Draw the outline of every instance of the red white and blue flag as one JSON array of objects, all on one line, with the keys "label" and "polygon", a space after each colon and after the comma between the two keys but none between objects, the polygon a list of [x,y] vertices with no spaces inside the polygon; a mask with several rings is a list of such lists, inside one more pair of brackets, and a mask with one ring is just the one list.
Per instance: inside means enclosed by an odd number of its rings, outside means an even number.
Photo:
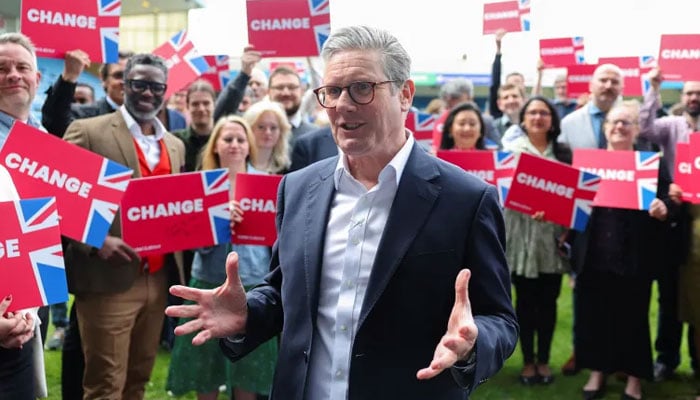
[{"label": "red white and blue flag", "polygon": [[142,256],[167,253],[182,250],[216,245],[230,242],[229,182],[227,168],[206,171],[133,179],[122,201],[121,208],[122,238]]},{"label": "red white and blue flag", "polygon": [[565,67],[570,65],[581,64],[585,63],[584,50],[584,38],[580,37],[559,38],[549,39],[540,39],[539,43],[540,53],[540,57],[542,60],[545,68],[552,68]]},{"label": "red white and blue flag", "polygon": [[596,149],[576,149],[574,153],[573,166],[598,175],[602,178],[602,182],[594,200],[593,206],[631,209],[638,210],[648,210],[657,193],[658,174],[661,154],[656,152],[630,151],[611,151]]},{"label": "red white and blue flag", "polygon": [[264,57],[299,57],[318,56],[324,43],[330,35],[330,0],[246,0],[248,24],[248,40]]},{"label": "red white and blue flag", "polygon": [[97,248],[101,247],[118,209],[118,205],[130,181],[133,170],[99,155],[65,141],[20,122],[16,122],[10,131],[7,141],[0,151],[0,162],[9,172],[21,198],[45,197],[50,196],[56,197],[60,218],[61,234]]},{"label": "red white and blue flag", "polygon": [[55,197],[26,199],[9,202],[0,202],[0,215],[3,215],[3,222],[0,226],[0,292],[3,298],[10,294],[14,297],[9,311],[60,303],[68,300],[68,292],[61,243],[58,214]]},{"label": "red white and blue flag", "polygon": [[492,3],[485,3],[483,11],[483,34],[488,34],[495,33],[498,29],[503,29],[509,32],[530,31],[530,0],[511,0]]},{"label": "red white and blue flag", "polygon": [[481,150],[467,151],[441,150],[437,152],[437,157],[454,164],[484,180],[488,183],[496,186],[498,192],[500,204],[504,205],[512,182],[512,178],[516,167],[517,159],[516,155],[510,152]]},{"label": "red white and blue flag", "polygon": [[189,38],[186,30],[182,30],[174,35],[173,37],[153,51],[153,54],[160,56],[164,58],[169,69],[168,73],[167,88],[165,95],[166,98],[178,91],[199,77],[210,69],[210,65],[207,62],[204,56],[200,55],[193,43]]},{"label": "red white and blue flag", "polygon": [[21,31],[31,38],[36,47],[37,56],[62,59],[67,51],[77,49],[82,49],[88,54],[92,63],[113,63],[118,61],[119,35],[119,24],[122,0],[21,0]]},{"label": "red white and blue flag", "polygon": [[432,142],[432,135],[436,120],[436,116],[435,115],[419,111],[418,109],[412,108],[408,114],[405,123],[406,128],[413,132],[415,140],[422,146],[429,150]]},{"label": "red white and blue flag", "polygon": [[227,85],[231,78],[229,67],[229,56],[225,55],[211,55],[203,57],[209,66],[209,68],[206,72],[202,74],[201,78],[206,80],[211,83],[215,91],[219,92]]}]

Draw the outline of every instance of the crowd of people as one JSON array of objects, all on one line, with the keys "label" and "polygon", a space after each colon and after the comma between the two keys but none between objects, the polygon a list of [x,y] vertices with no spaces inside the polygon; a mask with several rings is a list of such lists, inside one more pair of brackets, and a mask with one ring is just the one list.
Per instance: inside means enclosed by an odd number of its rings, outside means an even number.
[{"label": "crowd of people", "polygon": [[[40,122],[31,116],[30,107],[40,78],[31,39],[19,33],[0,34],[0,148],[17,120],[132,168],[135,178],[223,168],[229,169],[231,234],[246,216],[233,197],[237,173],[282,174],[277,207],[277,241],[274,247],[228,244],[142,258],[122,237],[118,215],[100,249],[64,237],[63,242],[68,286],[75,299],[69,313],[63,304],[50,308],[57,331],[45,348],[62,350],[62,399],[142,399],[160,346],[172,350],[165,391],[177,397],[194,391],[198,399],[216,399],[223,387],[236,399],[337,399],[341,398],[466,399],[474,389],[498,371],[520,341],[523,366],[518,378],[521,385],[552,384],[556,376],[549,357],[557,319],[557,300],[566,274],[574,287],[572,357],[561,370],[566,375],[589,369],[590,375],[578,396],[589,399],[603,398],[609,374],[624,373],[623,399],[643,399],[642,382],[667,380],[679,365],[683,323],[699,324],[700,258],[698,208],[682,202],[682,188],[673,182],[676,143],[688,143],[690,133],[699,130],[700,82],[685,82],[679,115],[662,116],[659,95],[662,73],[657,68],[650,73],[651,89],[641,102],[622,100],[623,76],[619,66],[602,64],[594,72],[588,97],[575,100],[566,97],[566,77],[557,77],[553,100],[542,95],[540,62],[536,83],[528,95],[523,74],[510,72],[501,84],[501,51],[505,31],[498,31],[487,112],[474,103],[474,85],[467,79],[448,80],[431,106],[437,116],[431,149],[423,149],[403,126],[416,92],[410,77],[410,57],[396,38],[384,30],[355,26],[334,31],[323,47],[324,73],[312,72],[311,82],[304,82],[294,68],[282,65],[266,74],[259,69],[261,55],[253,46],[243,49],[240,73],[218,93],[208,81],[198,79],[166,100],[168,68],[159,56],[122,52],[118,62],[101,66],[100,75],[107,96],[95,101],[93,89],[78,80],[91,61],[84,51],[67,52],[63,72],[48,90]],[[570,164],[576,148],[595,148],[610,151],[650,150],[663,152],[656,197],[647,211],[594,207],[586,231],[576,232],[546,221],[543,209],[527,214],[501,208],[495,188],[434,156],[437,151],[499,150],[528,154]],[[41,357],[48,318],[36,309],[5,313],[13,294],[0,295],[0,397],[21,400],[47,396]],[[659,316],[653,360],[649,320],[650,289],[656,279],[659,287]],[[19,199],[10,175],[0,166],[0,201]],[[700,332],[688,331],[693,368],[697,367]]]}]

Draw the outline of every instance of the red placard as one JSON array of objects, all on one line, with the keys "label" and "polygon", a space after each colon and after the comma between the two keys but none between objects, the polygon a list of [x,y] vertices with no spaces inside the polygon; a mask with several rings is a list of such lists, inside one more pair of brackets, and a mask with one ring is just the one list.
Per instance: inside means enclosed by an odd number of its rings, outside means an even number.
[{"label": "red placard", "polygon": [[700,203],[700,196],[698,193],[698,185],[696,185],[697,179],[694,179],[692,174],[694,169],[691,161],[690,152],[690,143],[676,143],[675,162],[675,172],[673,178],[674,182],[682,188],[682,197],[683,201],[690,202],[695,204]]},{"label": "red placard", "polygon": [[551,222],[580,231],[585,230],[591,211],[592,202],[601,181],[600,177],[555,161],[523,153],[520,156],[506,201],[505,207],[531,215],[539,211],[544,211],[544,219]]},{"label": "red placard", "polygon": [[624,85],[623,94],[626,96],[642,96],[644,92],[645,82],[645,76],[650,70],[656,66],[656,59],[652,56],[643,56],[639,57],[607,57],[599,58],[598,65],[607,64],[612,64],[616,65],[622,69],[624,80]]},{"label": "red placard", "polygon": [[62,234],[95,247],[101,247],[119,207],[118,205],[132,176],[132,170],[97,154],[61,140],[54,136],[17,121],[10,131],[7,141],[0,151],[0,162],[9,172],[21,198],[54,196],[57,200]]},{"label": "red placard", "polygon": [[62,58],[68,50],[82,49],[88,54],[92,62],[101,63],[114,63],[118,62],[119,25],[121,6],[121,0],[21,0],[21,32],[30,37],[36,47],[37,57]]},{"label": "red placard", "polygon": [[211,68],[204,57],[200,55],[192,42],[188,37],[186,30],[182,30],[176,34],[169,40],[154,50],[153,54],[160,56],[164,58],[168,67],[167,89],[164,98],[168,98],[174,93],[178,91],[196,79]]},{"label": "red placard", "polygon": [[248,34],[249,41],[264,57],[297,57],[318,56],[325,41],[330,34],[330,0],[247,0]]},{"label": "red placard", "polygon": [[414,108],[412,108],[409,112],[405,121],[405,127],[413,132],[415,140],[425,148],[429,149],[432,142],[433,129],[435,128],[436,116],[432,114],[422,112]]},{"label": "red placard", "polygon": [[530,31],[530,0],[514,0],[494,3],[485,3],[483,15],[483,34],[489,34],[494,33],[500,29],[504,29],[508,32]]},{"label": "red placard", "polygon": [[688,160],[690,163],[690,175],[691,173],[689,190],[693,197],[691,203],[700,204],[700,184],[699,180],[700,174],[700,132],[694,132],[689,135]]},{"label": "red placard", "polygon": [[653,199],[656,198],[659,166],[661,154],[656,152],[628,151],[611,151],[595,149],[574,149],[573,166],[601,177],[602,181],[598,192],[594,200],[593,206],[644,210],[648,210]]},{"label": "red placard", "polygon": [[229,57],[225,55],[212,55],[203,57],[209,66],[209,70],[201,75],[201,78],[211,83],[215,91],[219,92],[227,85],[230,80]]},{"label": "red placard", "polygon": [[167,253],[175,251],[216,245],[230,242],[229,182],[227,169],[217,169],[197,172],[133,179],[123,199],[121,218],[123,239],[142,256]]},{"label": "red placard", "polygon": [[481,150],[467,151],[442,150],[437,152],[437,157],[454,164],[497,187],[500,203],[504,205],[512,180],[513,174],[515,170],[517,159],[516,155],[510,152]]},{"label": "red placard", "polygon": [[571,65],[567,67],[567,87],[568,97],[572,98],[576,98],[582,95],[590,92],[590,82],[598,65],[580,64],[578,65]]},{"label": "red placard", "polygon": [[581,64],[585,63],[584,52],[584,42],[583,37],[573,37],[571,38],[540,39],[539,44],[539,52],[545,68],[550,68],[565,67],[570,65]]},{"label": "red placard", "polygon": [[13,300],[8,311],[12,312],[20,309],[36,307],[68,301],[68,293],[61,242],[58,214],[54,197],[44,198],[26,199],[9,202],[0,202],[0,213],[3,217],[0,226],[0,297],[12,294]]},{"label": "red placard", "polygon": [[686,34],[682,35],[661,35],[661,40],[658,60],[658,64],[663,73],[665,79],[671,81],[679,81],[700,80],[700,70],[697,66],[700,59],[700,34]]},{"label": "red placard", "polygon": [[244,174],[240,173],[236,175],[236,187],[234,197],[239,203],[244,212],[244,219],[242,223],[236,225],[232,242],[238,244],[246,244],[272,246],[277,238],[275,223],[277,192],[282,176],[278,175]]}]

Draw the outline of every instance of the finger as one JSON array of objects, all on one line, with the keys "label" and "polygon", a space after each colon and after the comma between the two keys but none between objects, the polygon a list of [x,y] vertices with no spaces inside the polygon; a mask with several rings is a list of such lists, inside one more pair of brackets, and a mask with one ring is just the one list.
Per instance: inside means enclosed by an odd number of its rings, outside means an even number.
[{"label": "finger", "polygon": [[193,319],[187,322],[180,325],[175,328],[174,332],[177,336],[190,334],[199,331],[203,325],[200,319]]},{"label": "finger", "polygon": [[430,367],[424,368],[418,371],[416,376],[418,380],[423,380],[430,379],[436,376],[442,372],[444,370],[440,369],[434,369],[431,364],[431,366]]},{"label": "finger", "polygon": [[455,307],[463,308],[468,306],[469,301],[468,296],[468,282],[472,272],[468,269],[462,269],[459,273],[456,279],[455,284]]},{"label": "finger", "polygon": [[227,278],[226,285],[230,287],[233,286],[241,286],[240,280],[238,268],[239,268],[239,258],[237,252],[233,251],[228,254],[226,261],[226,270]]},{"label": "finger", "polygon": [[128,258],[126,258],[130,261],[135,261],[140,260],[140,256],[132,247],[125,243],[120,247],[122,248]]},{"label": "finger", "polygon": [[[203,292],[202,290],[189,287],[181,285],[174,285],[170,287],[169,292],[173,295],[184,299],[193,301],[199,303],[202,297]],[[185,307],[185,306],[172,307],[172,308]]]},{"label": "finger", "polygon": [[210,330],[203,330],[197,334],[192,340],[192,344],[196,346],[199,346],[203,344],[212,338],[212,335]]},{"label": "finger", "polygon": [[5,313],[12,301],[12,295],[7,295],[0,303],[0,316],[5,314]]}]

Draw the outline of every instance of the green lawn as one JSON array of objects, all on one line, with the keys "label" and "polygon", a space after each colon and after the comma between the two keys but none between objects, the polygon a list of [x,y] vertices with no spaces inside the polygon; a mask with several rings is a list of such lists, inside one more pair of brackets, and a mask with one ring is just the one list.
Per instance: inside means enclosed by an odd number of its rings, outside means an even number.
[{"label": "green lawn", "polygon": [[[503,370],[488,382],[478,388],[471,400],[535,400],[576,399],[581,398],[580,391],[587,377],[586,371],[572,377],[565,377],[559,374],[559,368],[569,357],[571,350],[571,290],[564,282],[559,300],[558,322],[551,355],[553,369],[555,373],[555,382],[548,386],[523,387],[517,379],[523,361],[518,348],[507,362]],[[693,400],[697,384],[690,376],[689,362],[684,343],[683,360],[678,378],[671,381],[658,384],[648,383],[642,385],[646,400]],[[151,380],[147,389],[146,399],[153,400],[170,398],[163,390],[168,371],[169,353],[160,352]],[[60,352],[46,352],[46,364],[49,387],[49,399],[56,400],[60,399]],[[608,392],[605,400],[618,399],[624,387],[623,383],[611,378],[608,382]],[[650,327],[654,333],[656,320],[656,295],[653,294]],[[194,394],[180,399],[195,399]],[[222,394],[219,399],[226,399]]]}]

